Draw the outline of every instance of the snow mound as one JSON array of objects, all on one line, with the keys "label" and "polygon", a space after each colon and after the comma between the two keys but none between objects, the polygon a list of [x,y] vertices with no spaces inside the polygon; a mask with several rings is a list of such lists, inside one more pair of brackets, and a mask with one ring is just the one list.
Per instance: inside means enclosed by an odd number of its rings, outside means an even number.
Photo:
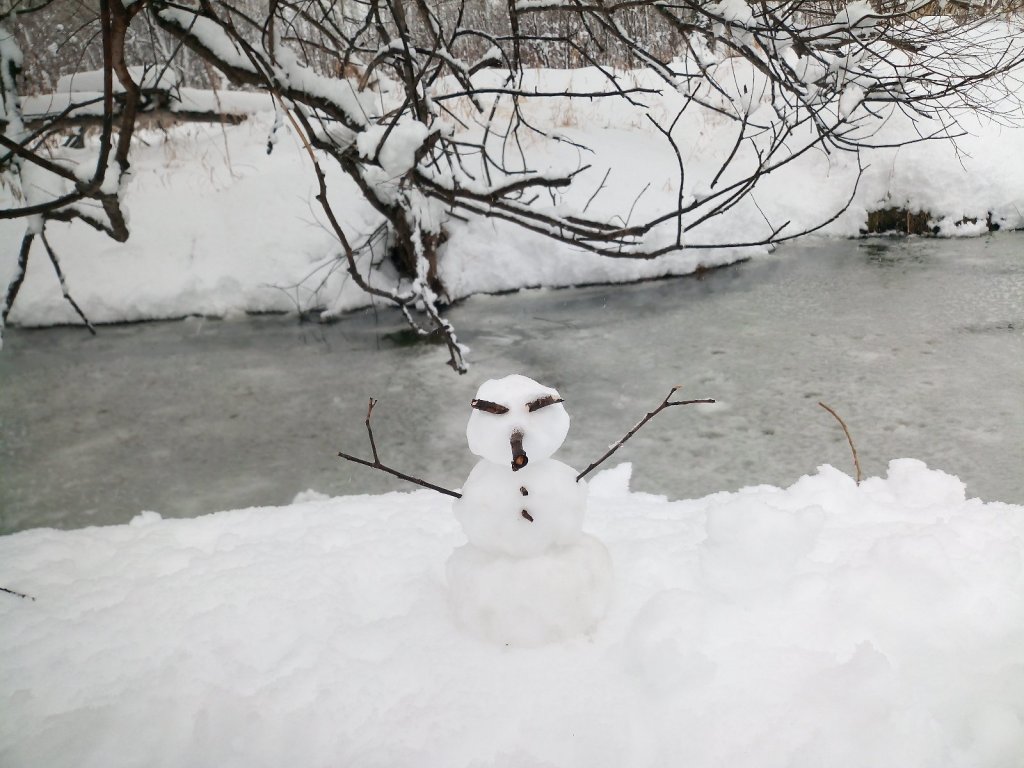
[{"label": "snow mound", "polygon": [[[594,477],[586,528],[605,543],[616,566],[611,605],[591,634],[538,648],[494,646],[460,630],[445,575],[449,557],[455,590],[464,537],[451,512],[451,499],[426,491],[308,501],[287,507],[238,510],[185,521],[142,515],[140,524],[70,531],[34,530],[0,538],[0,585],[33,596],[35,601],[0,592],[0,764],[6,768],[218,765],[223,766],[661,766],[799,767],[1020,766],[1024,736],[1024,507],[966,499],[959,479],[901,459],[861,485],[827,465],[785,489],[762,486],[682,502],[626,492],[624,469]],[[476,586],[480,607],[515,596],[516,573]]]},{"label": "snow mound", "polygon": [[615,467],[598,473],[590,482],[589,488],[591,497],[621,497],[629,495],[629,485],[632,475],[632,462],[624,462]]}]

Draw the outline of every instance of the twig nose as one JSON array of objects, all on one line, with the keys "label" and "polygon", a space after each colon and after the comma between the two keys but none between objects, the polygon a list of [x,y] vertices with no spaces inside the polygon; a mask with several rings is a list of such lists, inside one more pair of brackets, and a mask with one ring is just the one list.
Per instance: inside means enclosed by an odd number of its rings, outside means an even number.
[{"label": "twig nose", "polygon": [[518,430],[511,433],[510,443],[512,455],[512,470],[517,471],[527,465],[529,460],[523,448],[523,433]]}]

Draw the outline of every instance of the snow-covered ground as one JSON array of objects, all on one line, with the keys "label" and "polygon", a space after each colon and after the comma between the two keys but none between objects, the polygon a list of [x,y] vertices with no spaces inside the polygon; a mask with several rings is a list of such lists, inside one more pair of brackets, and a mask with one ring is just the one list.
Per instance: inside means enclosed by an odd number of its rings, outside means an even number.
[{"label": "snow-covered ground", "polygon": [[[309,161],[286,121],[272,155],[265,152],[275,117],[254,94],[218,94],[226,110],[253,112],[251,119],[238,126],[185,124],[164,131],[140,130],[132,159],[134,175],[127,190],[132,236],[121,245],[84,226],[50,223],[47,232],[61,257],[71,293],[94,322],[320,307],[339,312],[368,304],[368,297],[351,283],[335,258],[339,249],[313,199],[317,187]],[[862,157],[867,167],[850,208],[822,231],[833,236],[855,236],[865,224],[868,211],[892,206],[929,211],[946,234],[971,234],[983,231],[987,214],[1004,227],[1024,227],[1024,130],[965,114],[958,150],[943,140],[869,151]],[[632,108],[616,99],[569,103],[556,99],[536,99],[525,105],[531,119],[595,150],[584,154],[570,145],[526,144],[539,166],[566,169],[590,163],[563,201],[581,209],[596,191],[588,213],[613,219],[631,213],[634,221],[675,206],[678,180],[674,153],[645,115],[670,123],[683,97],[672,92],[646,97],[647,109]],[[752,250],[688,251],[652,261],[604,258],[580,252],[499,221],[452,222],[439,270],[450,298],[525,287],[624,281],[683,273],[749,256]],[[844,204],[856,179],[857,160],[850,154],[813,151],[763,180],[750,199],[687,236],[690,243],[735,242],[759,238],[772,226],[791,220],[790,231],[818,224]],[[694,109],[675,129],[691,184],[705,183],[732,148],[733,130],[724,118]],[[46,258],[33,258],[10,319],[13,324],[38,325],[77,321]],[[328,166],[334,205],[353,241],[373,230],[379,220],[348,179]],[[603,80],[592,70],[529,72],[539,91],[601,88]],[[0,285],[13,273],[22,223],[0,222]],[[905,121],[893,118],[876,138],[882,143],[914,136]],[[640,86],[659,86],[650,75],[631,75]],[[979,223],[954,226],[968,216]],[[189,104],[204,101],[190,90]]]},{"label": "snow-covered ground", "polygon": [[1024,749],[1024,507],[966,499],[960,480],[907,458],[860,484],[828,465],[785,489],[761,486],[684,502],[628,491],[628,464],[593,477],[587,530],[606,543],[614,563],[615,581],[610,612],[591,635],[533,649],[489,644],[459,632],[445,585],[446,560],[464,541],[447,498],[429,491],[330,499],[308,492],[289,507],[236,510],[190,520],[166,520],[144,512],[129,525],[71,531],[34,530],[0,538],[0,585],[33,595],[34,601],[0,593],[0,762],[5,768],[155,766],[446,766],[640,767],[644,766],[1016,768]]}]

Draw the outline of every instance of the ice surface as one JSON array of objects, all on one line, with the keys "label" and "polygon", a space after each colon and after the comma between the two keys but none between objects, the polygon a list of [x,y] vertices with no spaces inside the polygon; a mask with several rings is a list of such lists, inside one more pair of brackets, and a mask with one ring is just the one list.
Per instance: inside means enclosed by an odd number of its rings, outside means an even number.
[{"label": "ice surface", "polygon": [[[554,547],[563,547],[576,543],[581,537],[587,498],[587,485],[585,481],[576,482],[576,470],[552,458],[532,462],[515,473],[509,467],[482,460],[473,468],[462,489],[462,497],[454,502],[453,509],[471,544],[484,551],[516,557],[531,557]],[[522,514],[525,510],[532,520]]]},{"label": "ice surface", "polygon": [[592,536],[576,537],[577,542],[568,547],[552,549],[533,557],[511,557],[484,551],[471,544],[458,548],[448,561],[447,572],[452,608],[461,628],[492,643],[516,646],[536,646],[572,638],[593,629],[607,611],[612,585],[612,569],[610,557],[604,545]]},{"label": "ice surface", "polygon": [[[6,768],[377,766],[396,768],[552,765],[561,768],[919,768],[1018,768],[1024,742],[1024,507],[962,498],[956,479],[912,461],[897,461],[886,475],[860,483],[827,466],[785,488],[762,486],[677,503],[642,493],[596,495],[589,500],[588,530],[604,542],[614,563],[612,602],[591,634],[535,648],[497,647],[460,629],[457,621],[492,629],[512,620],[510,606],[485,617],[487,605],[513,606],[513,598],[552,608],[562,588],[557,561],[502,560],[465,546],[448,498],[430,491],[330,499],[285,507],[239,510],[189,520],[147,519],[147,525],[28,531],[0,538],[0,585],[36,597],[34,602],[0,592],[0,764]],[[513,640],[532,640],[541,626],[508,627]],[[449,595],[459,588],[469,595],[454,614]],[[620,475],[595,485],[622,489]],[[580,618],[585,606],[566,608]]]},{"label": "ice surface", "polygon": [[467,437],[471,452],[491,462],[507,467],[511,466],[512,455],[510,439],[513,432],[518,431],[523,434],[523,448],[530,461],[548,459],[562,444],[569,429],[569,416],[561,402],[530,412],[527,407],[530,402],[545,396],[559,397],[557,390],[542,385],[525,376],[513,374],[505,377],[484,382],[477,391],[476,399],[489,401],[508,408],[508,412],[500,415],[473,408],[467,428]]}]

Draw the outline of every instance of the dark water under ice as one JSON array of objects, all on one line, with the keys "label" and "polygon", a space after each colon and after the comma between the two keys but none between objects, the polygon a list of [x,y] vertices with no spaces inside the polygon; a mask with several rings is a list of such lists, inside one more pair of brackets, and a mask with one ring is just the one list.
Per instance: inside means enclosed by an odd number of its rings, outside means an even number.
[{"label": "dark water under ice", "polygon": [[849,424],[866,474],[884,473],[888,459],[911,456],[962,477],[971,496],[1024,504],[1024,234],[1002,234],[969,240],[816,241],[706,276],[642,284],[474,297],[449,312],[462,340],[471,346],[471,373],[459,378],[445,366],[442,347],[406,344],[401,320],[388,311],[357,313],[334,325],[299,325],[294,318],[262,317],[225,321],[201,319],[103,328],[95,339],[78,329],[8,330],[0,367],[0,533],[38,526],[71,527],[126,522],[142,509],[180,518],[243,506],[285,504],[306,488],[333,495],[412,489],[394,478],[336,459],[338,449],[369,455],[362,422],[368,396],[376,396],[375,432],[383,460],[446,487],[458,487],[474,463],[463,434],[470,400],[481,380],[520,372],[560,389],[573,420],[568,439],[556,458],[581,468],[595,458],[678,383],[689,397],[716,397],[722,406],[712,409],[679,408],[663,413],[620,451],[615,460],[634,462],[634,489],[684,498],[761,483],[787,485],[824,462],[853,473],[848,447],[836,422],[816,404],[821,399],[836,409]]}]

